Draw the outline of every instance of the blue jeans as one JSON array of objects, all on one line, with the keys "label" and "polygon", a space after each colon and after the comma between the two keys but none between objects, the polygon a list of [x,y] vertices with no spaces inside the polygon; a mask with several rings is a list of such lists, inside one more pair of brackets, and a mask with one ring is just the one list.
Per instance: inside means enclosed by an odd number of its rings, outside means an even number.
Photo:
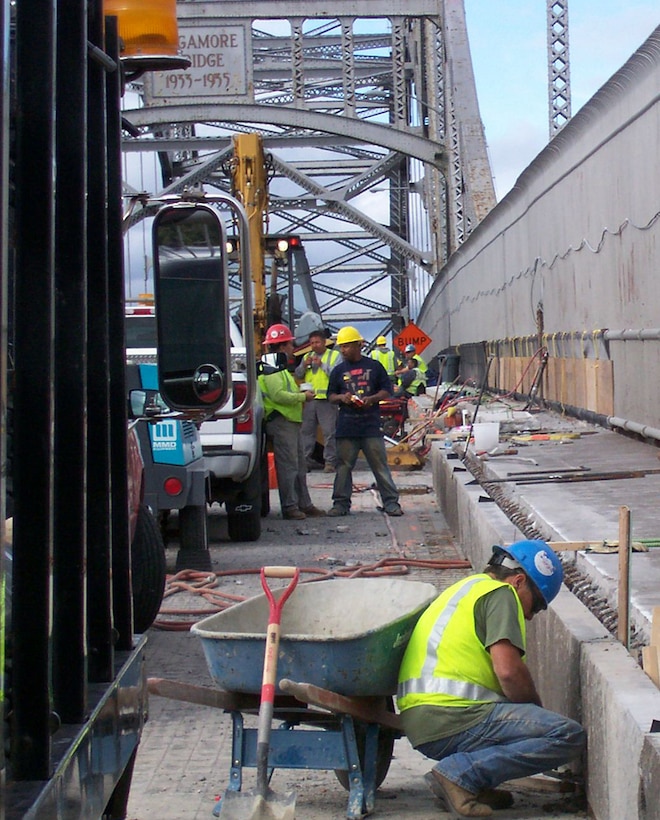
[{"label": "blue jeans", "polygon": [[346,511],[350,510],[352,490],[352,474],[360,449],[363,452],[375,479],[385,510],[396,508],[399,504],[399,494],[394,482],[388,465],[384,441],[381,435],[371,437],[337,438],[337,464],[332,497],[334,506]]},{"label": "blue jeans", "polygon": [[485,788],[492,788],[507,780],[535,774],[550,770],[580,756],[585,747],[586,733],[577,722],[533,704],[497,703],[484,721],[458,734],[420,745],[416,748],[429,758],[440,761],[434,768],[453,783],[474,794]]}]

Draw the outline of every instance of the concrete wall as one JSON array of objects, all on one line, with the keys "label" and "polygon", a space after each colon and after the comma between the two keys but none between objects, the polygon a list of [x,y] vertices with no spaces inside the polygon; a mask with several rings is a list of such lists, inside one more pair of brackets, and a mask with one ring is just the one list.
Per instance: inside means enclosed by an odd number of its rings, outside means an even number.
[{"label": "concrete wall", "polygon": [[[652,720],[660,720],[660,692],[619,642],[615,641],[599,622],[565,587],[546,612],[530,623],[528,633],[528,662],[545,706],[580,721],[589,733],[586,766],[588,800],[596,820],[660,820],[660,735],[649,734]],[[460,469],[460,462],[447,459],[443,450],[435,445],[431,453],[435,493],[448,523],[475,568],[481,569],[490,557],[492,544],[510,543],[523,536],[496,504],[484,501],[485,493],[481,486],[466,486],[473,476]]]},{"label": "concrete wall", "polygon": [[[434,341],[427,350],[428,358],[450,346],[536,335],[538,310],[542,308],[543,330],[548,340],[563,332],[587,339],[597,329],[650,331],[660,326],[660,290],[657,286],[660,251],[660,26],[636,53],[573,118],[522,174],[513,189],[487,216],[445,266],[433,286],[416,321]],[[614,371],[613,415],[660,428],[660,409],[656,387],[660,377],[660,339],[613,341],[608,348]],[[549,344],[550,355],[563,355]]]}]

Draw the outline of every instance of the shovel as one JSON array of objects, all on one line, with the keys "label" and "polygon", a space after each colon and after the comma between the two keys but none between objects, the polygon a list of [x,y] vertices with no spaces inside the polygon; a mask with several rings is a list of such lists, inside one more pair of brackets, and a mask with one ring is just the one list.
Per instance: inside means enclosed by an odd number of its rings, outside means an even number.
[{"label": "shovel", "polygon": [[[257,782],[256,789],[244,792],[225,790],[219,817],[228,820],[294,820],[296,792],[278,795],[268,787],[268,759],[273,712],[280,634],[281,615],[284,604],[296,587],[299,577],[299,569],[285,566],[269,566],[261,568],[261,583],[269,602],[269,618],[266,635],[265,654],[257,732],[256,764]],[[277,600],[268,585],[267,578],[291,578],[289,585]]]}]

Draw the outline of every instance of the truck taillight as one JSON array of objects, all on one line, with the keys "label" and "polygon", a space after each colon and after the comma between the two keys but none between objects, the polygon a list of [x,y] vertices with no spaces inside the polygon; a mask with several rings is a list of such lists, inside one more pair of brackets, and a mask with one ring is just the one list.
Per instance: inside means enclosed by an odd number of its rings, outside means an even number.
[{"label": "truck taillight", "polygon": [[[234,419],[234,433],[249,434],[253,433],[253,420],[252,411],[249,409]],[[247,394],[247,385],[243,382],[234,382],[233,387],[233,406],[237,407],[244,401]]]},{"label": "truck taillight", "polygon": [[170,496],[177,496],[181,494],[183,490],[183,484],[178,478],[174,477],[169,477],[164,481],[163,488],[166,494]]}]

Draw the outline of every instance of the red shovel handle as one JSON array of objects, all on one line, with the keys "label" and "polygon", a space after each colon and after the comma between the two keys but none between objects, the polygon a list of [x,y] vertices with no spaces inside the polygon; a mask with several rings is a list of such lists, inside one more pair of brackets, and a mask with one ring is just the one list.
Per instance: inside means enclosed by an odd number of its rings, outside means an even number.
[{"label": "red shovel handle", "polygon": [[[266,648],[262,682],[261,701],[272,704],[274,700],[277,669],[277,656],[279,647],[281,614],[283,606],[294,590],[298,582],[299,576],[299,569],[294,567],[278,566],[268,566],[261,569],[261,583],[269,602],[269,619],[266,636]],[[291,582],[277,600],[267,582],[267,577],[280,578],[291,577]]]},{"label": "red shovel handle", "polygon": [[[261,568],[261,583],[270,605],[269,612],[269,624],[279,624],[281,619],[281,614],[283,606],[294,590],[298,582],[300,572],[298,568],[286,566],[266,566]],[[276,599],[273,592],[268,585],[267,578],[292,578],[291,582],[278,599]]]}]

